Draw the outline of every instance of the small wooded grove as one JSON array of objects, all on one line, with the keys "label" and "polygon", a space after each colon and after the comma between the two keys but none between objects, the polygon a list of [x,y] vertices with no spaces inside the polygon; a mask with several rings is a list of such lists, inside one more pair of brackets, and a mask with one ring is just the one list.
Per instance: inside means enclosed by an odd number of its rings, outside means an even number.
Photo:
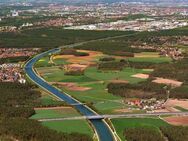
[{"label": "small wooded grove", "polygon": [[68,55],[81,56],[89,56],[89,53],[85,52],[81,52],[74,49],[67,48],[63,48],[60,54],[63,55]]},{"label": "small wooded grove", "polygon": [[166,92],[165,88],[164,90],[165,85],[153,83],[149,80],[148,81],[137,83],[139,84],[133,84],[118,82],[120,83],[115,82],[115,83],[112,82],[107,85],[108,92],[114,94],[114,95],[118,95],[127,98],[140,98],[145,99],[149,98],[166,99],[167,97]]},{"label": "small wooded grove", "polygon": [[187,141],[188,139],[188,127],[176,126],[167,126],[165,127],[160,127],[160,130],[153,128],[146,127],[138,128],[128,128],[124,130],[124,135],[127,141],[168,141]]},{"label": "small wooded grove", "polygon": [[40,99],[40,92],[35,90],[36,86],[29,84],[7,83],[2,83],[1,81],[0,86],[0,140],[2,137],[4,141],[5,137],[7,140],[32,141],[84,141],[88,141],[92,140],[91,138],[86,135],[79,134],[73,133],[75,134],[60,133],[43,126],[37,121],[29,119],[28,118],[34,114],[35,114],[34,107],[41,106]]},{"label": "small wooded grove", "polygon": [[175,88],[171,88],[170,86],[166,86],[165,84],[159,84],[151,82],[152,80],[153,79],[149,80],[135,84],[121,83],[123,82],[116,83],[118,82],[114,83],[112,82],[107,85],[108,92],[114,94],[114,95],[118,95],[127,98],[139,98],[146,99],[150,98],[165,99],[167,98],[167,90],[170,90],[170,94],[169,97],[172,98],[183,99],[187,99],[188,97],[188,87],[187,85],[183,85],[179,87]]},{"label": "small wooded grove", "polygon": [[151,73],[151,76],[154,77],[160,77],[174,79],[184,82],[186,84],[188,84],[188,58],[184,58],[184,59],[171,63],[167,64],[161,64],[160,67],[155,68],[154,72]]},{"label": "small wooded grove", "polygon": [[124,66],[125,68],[125,63],[123,62],[113,61],[107,62],[109,61],[105,62],[104,61],[100,63],[99,63],[97,68],[99,69],[97,70],[101,70],[108,71],[115,70],[119,71],[123,70]]}]

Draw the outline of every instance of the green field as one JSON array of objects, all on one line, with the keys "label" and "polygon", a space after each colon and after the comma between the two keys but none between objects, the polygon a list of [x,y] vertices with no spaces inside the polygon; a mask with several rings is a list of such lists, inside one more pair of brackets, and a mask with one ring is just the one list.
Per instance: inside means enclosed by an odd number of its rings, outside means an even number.
[{"label": "green field", "polygon": [[125,138],[123,134],[125,128],[139,128],[146,127],[154,129],[156,129],[157,132],[159,129],[159,127],[164,126],[168,126],[169,124],[158,118],[125,118],[123,119],[113,119],[111,120],[114,126],[117,133],[123,141],[124,139],[125,141]]},{"label": "green field", "polygon": [[99,112],[104,113],[112,113],[117,109],[121,109],[125,107],[127,107],[127,105],[123,103],[123,99],[121,97],[112,95],[108,93],[106,89],[106,85],[112,80],[114,80],[119,79],[128,81],[131,83],[136,83],[146,80],[132,77],[132,75],[139,73],[148,73],[150,72],[140,69],[125,68],[123,71],[117,72],[112,71],[110,72],[106,72],[98,71],[95,67],[91,67],[87,69],[86,68],[85,75],[81,76],[76,76],[64,75],[64,71],[63,70],[58,68],[59,67],[45,67],[43,68],[37,68],[38,72],[42,75],[44,79],[50,82],[72,82],[77,83],[79,86],[88,87],[92,89],[82,92],[84,91],[72,91],[67,89],[63,87],[58,87],[60,88],[64,91],[78,99],[83,102],[89,103],[93,103],[93,105]]},{"label": "green field", "polygon": [[46,106],[50,105],[53,106],[51,105],[55,106],[58,106],[63,105],[66,103],[62,101],[61,101],[52,95],[40,89],[39,90],[41,93],[40,101],[42,105],[42,106]]},{"label": "green field", "polygon": [[94,134],[92,128],[91,128],[86,120],[67,120],[65,121],[54,121],[46,122],[42,122],[43,125],[60,132],[73,133],[73,132],[77,133],[86,134],[90,136],[91,137],[93,137]]},{"label": "green field", "polygon": [[77,111],[72,108],[63,108],[59,109],[41,109],[35,110],[36,114],[31,117],[31,119],[38,119],[53,118],[60,118],[67,117],[80,116],[80,115]]},{"label": "green field", "polygon": [[[91,103],[98,112],[106,114],[109,113],[113,114],[115,110],[120,109],[127,107],[127,105],[123,102],[123,98],[118,96],[115,96],[107,92],[106,88],[108,83],[113,80],[124,80],[129,82],[130,83],[137,83],[145,80],[146,79],[135,78],[131,76],[138,73],[143,73],[147,74],[151,72],[150,71],[142,69],[125,68],[121,71],[100,71],[95,67],[90,67],[86,69],[84,75],[78,76],[68,75],[64,75],[64,70],[59,68],[59,66],[48,67],[49,57],[44,57],[38,62],[39,68],[37,68],[38,73],[46,80],[49,82],[71,82],[83,87],[89,87],[90,89],[91,90],[83,91],[73,91],[59,85],[57,87],[61,89],[74,97],[79,100],[85,103]],[[66,60],[60,59],[55,63],[59,64],[63,63],[67,63]],[[44,65],[44,67],[40,66]]]},{"label": "green field", "polygon": [[106,72],[98,71],[95,67],[91,67],[87,69],[86,68],[85,75],[81,76],[78,76],[64,75],[64,71],[61,69],[57,67],[46,67],[44,68],[39,68],[37,69],[40,74],[44,77],[44,79],[50,82],[79,82],[77,83],[84,82],[102,81],[108,82],[112,80],[117,80],[117,79],[129,81],[129,83],[137,83],[142,81],[145,79],[141,79],[132,77],[132,75],[139,73],[149,73],[148,71],[140,69],[126,68],[122,71],[117,72],[115,71]]},{"label": "green field", "polygon": [[136,58],[129,58],[128,60],[132,62],[143,62],[158,63],[167,63],[172,61],[172,59],[168,57],[157,57],[159,58],[155,57],[138,57]]}]

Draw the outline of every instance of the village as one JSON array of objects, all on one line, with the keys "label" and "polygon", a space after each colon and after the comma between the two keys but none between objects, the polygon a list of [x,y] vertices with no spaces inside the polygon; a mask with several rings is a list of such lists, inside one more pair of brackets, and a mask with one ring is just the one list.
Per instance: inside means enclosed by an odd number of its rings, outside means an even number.
[{"label": "village", "polygon": [[[36,48],[31,49],[25,48],[21,49],[15,48],[0,48],[0,60],[1,58],[0,67],[0,82],[13,82],[26,83],[26,81],[24,77],[22,67],[22,61],[24,60],[21,60],[21,62],[12,62],[8,59],[13,59],[21,57],[30,57],[37,53],[40,50]],[[25,59],[24,61],[26,61]]]}]

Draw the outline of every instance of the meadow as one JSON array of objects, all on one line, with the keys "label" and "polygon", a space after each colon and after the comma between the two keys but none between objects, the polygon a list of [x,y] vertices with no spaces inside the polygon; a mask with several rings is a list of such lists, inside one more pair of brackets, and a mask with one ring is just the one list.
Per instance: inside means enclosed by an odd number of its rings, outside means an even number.
[{"label": "meadow", "polygon": [[35,114],[30,118],[33,119],[44,119],[48,118],[46,119],[51,118],[63,118],[67,117],[80,116],[80,115],[77,111],[70,107],[62,107],[60,108],[48,108],[44,109],[46,108],[41,109],[43,108],[39,109],[35,109]]},{"label": "meadow", "polygon": [[94,134],[92,128],[91,128],[86,120],[68,120],[64,121],[54,121],[46,122],[42,122],[42,126],[43,125],[51,129],[53,129],[59,132],[67,133],[71,134],[72,133],[77,133],[89,135],[91,137],[93,137]]}]

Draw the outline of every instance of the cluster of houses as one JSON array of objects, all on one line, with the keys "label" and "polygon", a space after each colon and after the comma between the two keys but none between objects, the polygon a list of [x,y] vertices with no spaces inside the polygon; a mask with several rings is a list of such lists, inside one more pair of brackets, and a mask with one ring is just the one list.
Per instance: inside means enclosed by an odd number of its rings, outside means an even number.
[{"label": "cluster of houses", "polygon": [[182,50],[177,48],[165,48],[160,51],[160,55],[165,56],[170,56],[172,59],[177,60],[184,58],[183,57]]},{"label": "cluster of houses", "polygon": [[26,81],[22,75],[22,72],[21,65],[17,63],[7,63],[9,64],[4,64],[0,65],[0,82],[18,82],[23,84],[27,82]]},{"label": "cluster of houses", "polygon": [[137,109],[143,110],[147,110],[145,111],[150,112],[156,110],[162,109],[166,108],[164,106],[165,100],[157,100],[156,98],[152,98],[150,99],[135,99],[127,101],[127,104],[131,106],[135,106],[139,108]]},{"label": "cluster of houses", "polygon": [[22,49],[16,48],[0,48],[0,58],[10,58],[24,56],[32,56],[37,53],[39,49],[37,48],[31,48],[33,49],[27,48],[20,48]]},{"label": "cluster of houses", "polygon": [[0,28],[0,32],[16,32],[17,31],[17,27],[15,26],[1,26]]},{"label": "cluster of houses", "polygon": [[[25,81],[23,74],[22,76],[22,71],[21,64],[17,63],[3,63],[5,64],[0,64],[0,82],[18,82],[23,84],[26,83],[26,79]],[[26,56],[24,57],[31,56],[37,53],[39,49],[37,48],[31,49],[25,48],[21,49],[15,48],[0,48],[0,59],[12,58]]]}]

